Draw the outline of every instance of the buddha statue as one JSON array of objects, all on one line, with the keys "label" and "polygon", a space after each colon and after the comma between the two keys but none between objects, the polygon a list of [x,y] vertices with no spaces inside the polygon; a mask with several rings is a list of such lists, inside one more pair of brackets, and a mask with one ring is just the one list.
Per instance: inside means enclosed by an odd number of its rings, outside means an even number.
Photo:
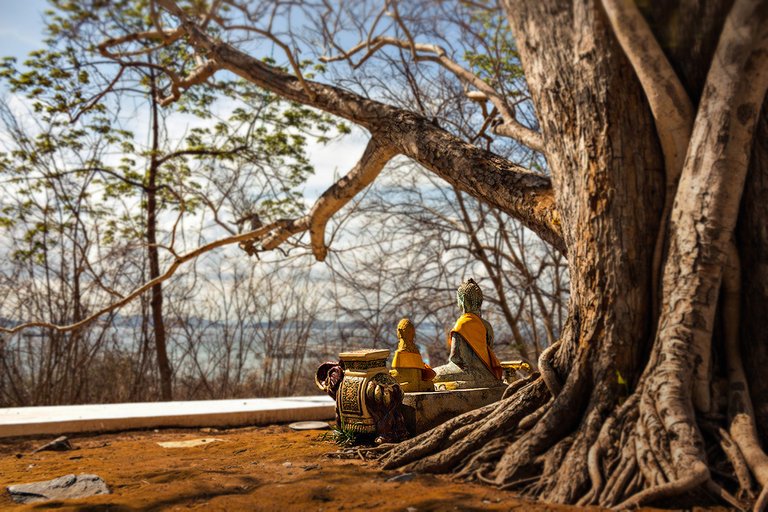
[{"label": "buddha statue", "polygon": [[472,278],[459,285],[457,292],[457,304],[462,313],[450,332],[448,341],[450,350],[449,360],[447,364],[434,368],[436,375],[434,381],[436,389],[441,390],[461,389],[498,386],[502,384],[503,370],[499,361],[493,351],[494,338],[492,326],[480,316],[483,297],[482,290]]},{"label": "buddha statue", "polygon": [[436,372],[423,362],[421,355],[414,341],[415,333],[415,328],[412,322],[407,318],[403,318],[398,324],[397,329],[398,346],[393,358],[390,373],[399,383],[404,392],[434,391],[432,381]]}]

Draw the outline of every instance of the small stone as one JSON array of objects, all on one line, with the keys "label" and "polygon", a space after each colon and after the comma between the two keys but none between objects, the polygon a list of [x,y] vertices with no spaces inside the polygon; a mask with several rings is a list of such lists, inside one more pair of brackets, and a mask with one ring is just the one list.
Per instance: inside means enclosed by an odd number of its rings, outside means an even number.
[{"label": "small stone", "polygon": [[31,452],[29,454],[34,454],[43,451],[63,451],[74,450],[70,442],[66,436],[61,436],[47,443],[40,446]]},{"label": "small stone", "polygon": [[385,481],[390,482],[404,482],[409,481],[413,479],[415,475],[412,473],[403,473],[390,478]]},{"label": "small stone", "polygon": [[219,431],[219,429],[206,427],[207,428],[202,428],[201,427],[200,432],[205,433],[218,433]]},{"label": "small stone", "polygon": [[415,507],[407,507],[406,510],[406,512],[418,512],[418,509]]},{"label": "small stone", "polygon": [[288,468],[292,467],[292,463],[287,461],[282,464],[284,467]]},{"label": "small stone", "polygon": [[88,474],[82,474],[78,475],[70,474],[52,480],[7,486],[7,489],[14,501],[18,503],[29,503],[53,500],[72,499],[87,497],[102,494],[109,494],[110,491],[105,481],[96,475]]},{"label": "small stone", "polygon": [[201,438],[181,441],[157,442],[158,445],[164,448],[189,448],[208,444],[216,442],[222,442],[224,439],[212,438]]}]

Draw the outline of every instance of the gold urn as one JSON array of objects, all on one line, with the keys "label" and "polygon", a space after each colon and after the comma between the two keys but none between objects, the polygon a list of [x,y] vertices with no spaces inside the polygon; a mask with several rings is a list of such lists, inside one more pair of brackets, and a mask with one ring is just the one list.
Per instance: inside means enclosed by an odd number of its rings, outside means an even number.
[{"label": "gold urn", "polygon": [[365,349],[339,353],[341,364],[344,370],[344,377],[336,397],[340,420],[342,428],[358,433],[373,434],[377,432],[377,422],[369,407],[390,406],[388,402],[392,399],[391,393],[387,391],[398,384],[389,374],[386,363],[391,351],[387,349]]}]

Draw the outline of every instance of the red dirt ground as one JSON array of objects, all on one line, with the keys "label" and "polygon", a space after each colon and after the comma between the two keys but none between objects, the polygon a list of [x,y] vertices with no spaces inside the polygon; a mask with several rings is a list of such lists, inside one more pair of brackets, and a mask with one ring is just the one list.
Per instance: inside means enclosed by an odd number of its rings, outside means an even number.
[{"label": "red dirt ground", "polygon": [[[517,510],[522,511],[568,511],[576,507],[551,506],[521,499],[513,494],[480,485],[456,482],[442,476],[418,475],[405,482],[387,482],[399,473],[380,470],[375,462],[331,459],[325,455],[338,449],[318,431],[294,432],[283,425],[222,431],[178,430],[146,431],[71,437],[75,451],[28,453],[51,438],[0,441],[0,510],[39,510],[126,511],[146,510],[265,511],[320,511],[355,510],[420,512],[435,511]],[[100,475],[108,484],[113,494],[83,499],[21,505],[13,503],[5,489],[8,485],[52,479],[71,473],[90,473]],[[162,448],[157,442],[186,440],[205,437],[224,440],[196,447]]]}]

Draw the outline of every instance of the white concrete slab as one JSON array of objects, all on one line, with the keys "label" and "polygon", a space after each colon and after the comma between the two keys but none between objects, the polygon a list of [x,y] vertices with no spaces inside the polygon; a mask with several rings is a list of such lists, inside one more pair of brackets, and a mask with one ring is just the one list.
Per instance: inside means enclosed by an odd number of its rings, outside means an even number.
[{"label": "white concrete slab", "polygon": [[334,418],[335,403],[329,396],[319,396],[174,402],[160,402],[12,408],[0,409],[0,438],[6,437],[87,432],[96,432],[165,427],[232,427],[312,420],[329,420]]}]

